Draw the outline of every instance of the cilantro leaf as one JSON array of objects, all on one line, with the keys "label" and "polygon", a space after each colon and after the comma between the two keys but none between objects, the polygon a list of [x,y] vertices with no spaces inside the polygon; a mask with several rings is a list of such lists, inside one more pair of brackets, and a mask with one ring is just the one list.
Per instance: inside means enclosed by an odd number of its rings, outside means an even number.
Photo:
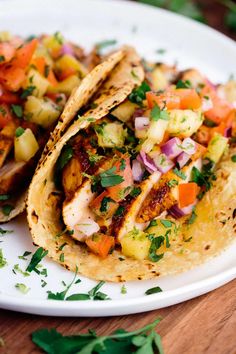
[{"label": "cilantro leaf", "polygon": [[26,271],[30,272],[34,271],[38,274],[40,273],[36,267],[41,261],[48,253],[48,251],[44,251],[43,247],[39,247],[33,255],[29,264],[26,269]]},{"label": "cilantro leaf", "polygon": [[0,268],[2,268],[7,265],[7,262],[5,257],[4,257],[2,249],[0,249]]},{"label": "cilantro leaf", "polygon": [[36,87],[31,85],[32,86],[28,86],[22,93],[20,97],[22,98],[20,99],[25,99],[32,94],[34,90]]},{"label": "cilantro leaf", "polygon": [[0,201],[4,201],[9,199],[10,197],[10,195],[6,194],[0,194]]},{"label": "cilantro leaf", "polygon": [[145,100],[146,96],[146,92],[151,91],[151,89],[149,85],[145,82],[143,82],[139,87],[134,89],[128,97],[128,98],[130,101],[139,105],[142,105],[143,100]]},{"label": "cilantro leaf", "polygon": [[134,187],[130,193],[130,195],[134,198],[138,196],[141,192],[141,188],[139,187]]},{"label": "cilantro leaf", "polygon": [[156,253],[159,248],[163,245],[165,240],[164,236],[153,237],[155,236],[152,234],[148,236],[151,241],[151,245],[149,249],[149,259],[154,262],[156,262],[163,258],[164,254],[158,254]]},{"label": "cilantro leaf", "polygon": [[56,169],[58,170],[62,170],[65,166],[70,160],[73,156],[73,148],[69,145],[68,145],[64,147],[60,156],[57,161],[56,165]]},{"label": "cilantro leaf", "polygon": [[17,117],[20,118],[23,116],[23,111],[22,106],[14,104],[12,104],[11,107],[12,110]]},{"label": "cilantro leaf", "polygon": [[148,295],[149,295],[161,292],[164,291],[158,286],[156,287],[151,288],[147,290],[146,290],[145,294]]},{"label": "cilantro leaf", "polygon": [[109,40],[106,40],[96,43],[95,47],[98,52],[101,53],[102,50],[107,47],[110,46],[117,44],[117,40],[113,39]]},{"label": "cilantro leaf", "polygon": [[158,121],[160,119],[169,121],[167,120],[171,119],[169,117],[169,115],[167,111],[162,109],[162,111],[159,106],[155,104],[152,110],[151,111],[150,115],[152,120],[154,121]]},{"label": "cilantro leaf", "polygon": [[20,127],[18,127],[15,131],[15,137],[19,137],[24,134],[25,130],[24,128]]},{"label": "cilantro leaf", "polygon": [[2,206],[2,211],[5,216],[9,216],[11,212],[14,208],[13,206],[9,204],[6,204]]},{"label": "cilantro leaf", "polygon": [[173,223],[173,222],[169,220],[161,219],[160,221],[162,225],[166,228],[171,228]]},{"label": "cilantro leaf", "polygon": [[109,207],[109,203],[115,203],[115,202],[112,198],[108,197],[105,196],[102,200],[101,203],[100,210],[103,214],[104,211],[106,213],[107,212]]},{"label": "cilantro leaf", "polygon": [[123,182],[124,180],[122,176],[118,175],[115,174],[116,170],[116,168],[114,165],[113,167],[105,171],[100,174],[102,188],[103,186],[104,188],[114,186],[119,184]]},{"label": "cilantro leaf", "polygon": [[194,207],[192,211],[192,213],[190,217],[186,222],[186,224],[191,225],[189,224],[193,224],[197,217],[196,210],[195,212],[196,208]]},{"label": "cilantro leaf", "polygon": [[12,230],[6,230],[0,227],[0,235],[3,235],[8,233],[12,233],[14,231]]},{"label": "cilantro leaf", "polygon": [[25,285],[26,284],[21,283],[17,283],[15,286],[15,288],[19,290],[21,293],[26,294],[30,291],[30,288]]},{"label": "cilantro leaf", "polygon": [[188,80],[185,81],[179,80],[176,85],[176,89],[189,88],[193,87],[192,86],[190,81]]},{"label": "cilantro leaf", "polygon": [[188,177],[180,170],[176,168],[174,168],[173,171],[177,176],[184,180]]}]

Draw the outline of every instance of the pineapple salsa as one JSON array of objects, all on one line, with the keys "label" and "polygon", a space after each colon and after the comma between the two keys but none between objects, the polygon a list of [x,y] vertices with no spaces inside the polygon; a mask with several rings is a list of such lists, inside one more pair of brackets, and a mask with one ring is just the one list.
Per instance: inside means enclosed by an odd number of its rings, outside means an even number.
[{"label": "pineapple salsa", "polygon": [[53,35],[44,35],[23,39],[18,36],[14,36],[7,32],[0,32],[0,207],[4,215],[8,216],[14,207],[12,199],[24,189],[30,181],[41,153],[64,107],[67,100],[74,88],[78,87],[83,78],[101,59],[99,54],[94,50],[86,56],[82,48],[68,41],[58,32]]},{"label": "pineapple salsa", "polygon": [[236,134],[235,112],[236,94],[236,83],[232,80],[224,85],[214,85],[203,75],[195,69],[179,72],[176,68],[162,64],[153,64],[144,62],[146,76],[144,82],[130,94],[128,98],[103,119],[96,121],[93,117],[87,118],[91,123],[88,128],[81,131],[65,145],[56,167],[56,177],[61,176],[57,182],[63,187],[65,197],[62,210],[63,221],[71,236],[88,247],[90,251],[103,258],[107,257],[115,248],[120,249],[123,255],[140,260],[148,259],[155,262],[160,260],[171,245],[171,240],[178,231],[179,225],[193,224],[197,216],[195,209],[198,202],[211,187],[216,178],[215,169],[230,144],[234,143]]}]

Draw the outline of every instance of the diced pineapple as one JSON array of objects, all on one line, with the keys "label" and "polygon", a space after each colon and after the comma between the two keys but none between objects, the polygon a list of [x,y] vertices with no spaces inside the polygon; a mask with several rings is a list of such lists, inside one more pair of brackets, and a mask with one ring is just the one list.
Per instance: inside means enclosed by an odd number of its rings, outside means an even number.
[{"label": "diced pineapple", "polygon": [[209,143],[207,149],[207,151],[204,157],[209,159],[215,163],[219,163],[218,162],[222,156],[228,145],[228,139],[220,134],[216,133],[212,138]]},{"label": "diced pineapple", "polygon": [[127,233],[121,240],[122,253],[126,256],[135,258],[136,259],[140,260],[147,259],[148,257],[151,242],[145,233],[135,228],[134,229]]},{"label": "diced pineapple", "polygon": [[0,42],[10,41],[12,38],[12,36],[10,32],[6,31],[1,31],[0,34]]},{"label": "diced pineapple", "polygon": [[51,100],[47,98],[38,98],[33,96],[29,96],[25,104],[24,109],[24,113],[25,117],[29,119],[30,121],[40,125],[45,128],[47,128],[53,124],[56,121],[60,114],[60,110],[58,106]]},{"label": "diced pineapple", "polygon": [[137,105],[127,100],[126,100],[118,106],[112,111],[112,115],[123,122],[126,122],[130,120],[134,113],[136,108],[138,107]]},{"label": "diced pineapple", "polygon": [[26,162],[28,161],[35,155],[39,148],[39,146],[35,137],[31,129],[27,128],[20,136],[14,138],[14,144],[15,160],[18,162],[22,161]]},{"label": "diced pineapple", "polygon": [[183,138],[189,137],[199,129],[199,128],[202,124],[203,120],[203,116],[200,111],[174,109],[169,111],[169,116],[170,118],[169,123],[167,128],[167,132],[169,132],[169,134],[173,136],[177,136]]},{"label": "diced pineapple", "polygon": [[217,92],[220,97],[227,100],[228,101],[232,103],[235,103],[236,101],[236,81],[234,80],[229,80],[225,85],[221,85],[217,88]]},{"label": "diced pineapple", "polygon": [[42,76],[37,70],[31,69],[30,69],[27,75],[26,81],[24,85],[25,88],[30,86],[34,86],[35,88],[31,94],[37,97],[42,97],[44,96],[46,92],[48,87],[49,87],[49,83],[47,79]]},{"label": "diced pineapple", "polygon": [[163,140],[165,132],[168,126],[168,121],[166,120],[160,119],[156,121],[154,121],[152,120],[146,134],[147,138],[142,144],[142,150],[147,153],[148,153],[153,149],[154,145],[158,144]]},{"label": "diced pineapple", "polygon": [[80,80],[78,76],[76,75],[71,75],[71,76],[60,82],[57,85],[53,86],[49,86],[47,91],[50,93],[65,93],[66,95],[70,95],[73,89],[79,86],[80,82]]},{"label": "diced pineapple", "polygon": [[34,53],[33,58],[36,57],[42,57],[46,60],[46,64],[50,66],[51,68],[53,65],[53,61],[49,53],[47,48],[41,44],[39,43],[37,46],[37,47]]},{"label": "diced pineapple", "polygon": [[98,145],[101,147],[112,148],[117,147],[121,147],[124,145],[125,139],[127,135],[127,130],[123,128],[123,124],[118,122],[112,122],[114,123],[109,123],[102,125],[97,126],[95,129],[98,139]]},{"label": "diced pineapple", "polygon": [[152,86],[154,91],[157,91],[166,89],[168,85],[169,84],[166,76],[159,67],[157,67],[151,72],[152,82]]},{"label": "diced pineapple", "polygon": [[60,32],[56,32],[55,34],[50,36],[45,36],[47,37],[43,38],[43,44],[49,51],[52,55],[56,53],[59,53],[64,42],[64,39]]},{"label": "diced pineapple", "polygon": [[80,73],[80,77],[83,78],[87,73],[88,72],[84,65],[77,60],[76,58],[71,55],[67,54],[65,54],[59,58],[56,62],[55,65],[55,69],[59,71],[60,72],[66,72],[67,70],[71,70],[72,72],[76,72]]}]

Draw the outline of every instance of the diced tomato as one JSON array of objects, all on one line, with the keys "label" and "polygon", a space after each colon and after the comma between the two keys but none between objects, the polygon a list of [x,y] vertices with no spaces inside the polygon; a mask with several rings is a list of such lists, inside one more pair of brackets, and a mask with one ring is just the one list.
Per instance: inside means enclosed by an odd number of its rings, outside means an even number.
[{"label": "diced tomato", "polygon": [[132,172],[130,164],[130,160],[127,156],[122,156],[114,165],[116,168],[115,174],[120,176],[123,177],[124,181],[117,185],[110,187],[107,188],[108,193],[110,197],[114,200],[118,202],[123,199],[130,192],[130,188],[128,187],[132,187],[133,183],[133,179]]},{"label": "diced tomato", "polygon": [[176,95],[170,92],[166,92],[165,94],[157,95],[155,93],[151,92],[147,92],[146,94],[146,98],[148,103],[148,107],[151,109],[157,104],[160,108],[164,108],[165,106],[168,110],[175,109],[179,109],[180,107],[180,98]]},{"label": "diced tomato", "polygon": [[10,64],[0,68],[0,81],[8,91],[18,91],[21,87],[26,78],[25,71],[24,69],[17,67],[13,66]]},{"label": "diced tomato", "polygon": [[36,57],[38,58],[34,58],[31,63],[35,66],[41,75],[47,78],[48,82],[49,81],[52,86],[56,86],[58,83],[57,79],[56,78],[52,69],[53,68],[49,68],[49,69],[46,77],[45,73],[46,75],[46,68],[47,64],[45,58],[43,57]]},{"label": "diced tomato", "polygon": [[52,86],[56,86],[58,83],[58,82],[52,69],[50,69],[47,77],[48,80]]},{"label": "diced tomato", "polygon": [[114,201],[108,201],[108,202],[104,211],[102,208],[102,202],[104,198],[111,198],[107,190],[105,190],[97,197],[91,202],[89,206],[92,211],[97,215],[101,217],[105,217],[104,216],[107,218],[112,217],[118,207],[118,203]]},{"label": "diced tomato", "polygon": [[13,120],[13,118],[9,108],[8,105],[7,105],[3,103],[4,104],[0,104],[0,126],[1,130],[3,128],[9,123]]},{"label": "diced tomato", "polygon": [[174,92],[174,94],[178,96],[180,99],[180,109],[199,109],[201,106],[201,99],[199,95],[197,94],[196,90],[192,89],[176,89]]},{"label": "diced tomato", "polygon": [[86,239],[86,241],[85,241],[87,245],[92,252],[96,254],[102,258],[106,258],[110,251],[114,248],[115,244],[115,240],[114,237],[110,236],[100,233],[98,233]]},{"label": "diced tomato", "polygon": [[18,95],[14,93],[4,90],[3,87],[2,88],[0,84],[0,103],[7,103],[16,104],[20,103],[20,99]]},{"label": "diced tomato", "polygon": [[179,184],[178,188],[179,192],[179,204],[180,208],[183,208],[188,206],[194,203],[196,199],[199,189],[198,185],[194,182],[189,182],[191,183],[187,183]]},{"label": "diced tomato", "polygon": [[22,69],[26,69],[30,63],[33,55],[35,51],[38,44],[38,40],[37,39],[33,39],[33,40],[25,44],[21,47],[16,50],[15,56],[13,60],[12,61],[12,65]]},{"label": "diced tomato", "polygon": [[10,61],[14,56],[15,52],[15,48],[10,43],[4,42],[2,43],[0,43],[0,65],[4,64]]}]

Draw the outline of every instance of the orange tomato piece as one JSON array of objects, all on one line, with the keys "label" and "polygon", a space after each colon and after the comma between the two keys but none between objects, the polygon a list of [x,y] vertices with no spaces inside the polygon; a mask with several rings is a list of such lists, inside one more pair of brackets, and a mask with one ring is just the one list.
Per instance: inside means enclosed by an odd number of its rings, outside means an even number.
[{"label": "orange tomato piece", "polygon": [[217,124],[220,124],[222,120],[226,119],[235,111],[231,104],[224,99],[220,98],[215,91],[208,88],[204,92],[211,100],[213,104],[213,107],[204,113],[204,114],[206,118],[211,120]]},{"label": "orange tomato piece", "polygon": [[146,98],[148,103],[148,107],[151,109],[157,104],[161,109],[165,107],[170,110],[173,109],[179,109],[180,107],[180,98],[176,95],[170,92],[166,92],[165,94],[157,95],[155,93],[151,92],[147,92],[146,94]]},{"label": "orange tomato piece", "polygon": [[4,90],[4,88],[0,86],[0,103],[8,103],[15,104],[20,103],[20,99],[18,95],[14,93]]},{"label": "orange tomato piece", "polygon": [[1,129],[5,127],[10,122],[14,119],[13,118],[9,108],[7,104],[2,103],[1,105],[0,103],[0,127]]},{"label": "orange tomato piece", "polygon": [[91,202],[89,206],[92,211],[97,215],[101,217],[112,217],[118,207],[118,204],[114,201],[108,201],[107,205],[107,209],[104,211],[101,210],[102,202],[105,197],[107,198],[111,198],[112,199],[109,195],[108,191],[105,190],[97,197]]},{"label": "orange tomato piece", "polygon": [[53,68],[49,68],[47,76],[45,75],[46,73],[46,68],[47,64],[45,58],[43,57],[37,57],[32,60],[32,64],[36,67],[40,74],[46,78],[49,81],[52,86],[56,86],[58,83],[57,79],[56,78],[52,69]]},{"label": "orange tomato piece", "polygon": [[128,157],[124,156],[123,157],[113,165],[117,168],[116,169],[115,174],[120,176],[123,177],[124,181],[117,185],[109,187],[107,189],[109,196],[114,200],[118,202],[123,199],[130,192],[130,188],[128,187],[132,187],[133,183],[133,177],[131,168],[130,164],[130,160]]},{"label": "orange tomato piece", "polygon": [[13,65],[19,68],[26,69],[30,63],[33,55],[35,51],[38,44],[38,40],[37,39],[33,39],[33,40],[25,44],[21,47],[16,50],[15,56],[12,61],[12,65]]},{"label": "orange tomato piece", "polygon": [[191,183],[187,183],[179,184],[178,188],[179,194],[179,204],[180,208],[183,208],[188,206],[194,203],[196,199],[199,189],[198,185],[194,182],[189,182]]},{"label": "orange tomato piece", "polygon": [[13,58],[15,53],[15,49],[14,46],[9,43],[5,42],[1,43],[0,44],[0,65],[8,62]]},{"label": "orange tomato piece", "polygon": [[12,66],[11,64],[10,64],[0,68],[0,81],[4,86],[7,90],[12,91],[14,92],[19,90],[24,82],[26,77],[25,72],[25,70],[19,67]]},{"label": "orange tomato piece", "polygon": [[96,254],[102,258],[106,258],[111,250],[113,249],[115,245],[115,241],[114,237],[100,233],[97,233],[86,239],[85,243],[86,243],[88,247],[92,252]]},{"label": "orange tomato piece", "polygon": [[178,96],[180,99],[180,109],[199,109],[201,106],[201,99],[199,95],[197,94],[196,90],[192,89],[186,89],[182,88],[184,89],[176,89],[174,92],[174,94]]}]

